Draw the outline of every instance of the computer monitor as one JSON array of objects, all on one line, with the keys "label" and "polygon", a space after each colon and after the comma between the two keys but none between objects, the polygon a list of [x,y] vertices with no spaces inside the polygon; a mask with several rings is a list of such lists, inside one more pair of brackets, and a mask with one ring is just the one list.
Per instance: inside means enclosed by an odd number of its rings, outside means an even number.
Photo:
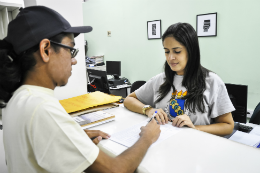
[{"label": "computer monitor", "polygon": [[88,76],[89,80],[89,83],[94,87],[96,87],[95,90],[110,94],[109,86],[108,84],[107,75],[106,71],[103,71],[91,69],[87,69]]},{"label": "computer monitor", "polygon": [[113,75],[114,77],[114,79],[119,79],[119,76],[121,76],[121,61],[106,61],[106,67],[107,75]]},{"label": "computer monitor", "polygon": [[232,112],[232,115],[235,122],[247,123],[247,104],[248,90],[248,86],[246,85],[227,84],[226,84],[225,84],[230,98],[232,103],[236,110]]}]

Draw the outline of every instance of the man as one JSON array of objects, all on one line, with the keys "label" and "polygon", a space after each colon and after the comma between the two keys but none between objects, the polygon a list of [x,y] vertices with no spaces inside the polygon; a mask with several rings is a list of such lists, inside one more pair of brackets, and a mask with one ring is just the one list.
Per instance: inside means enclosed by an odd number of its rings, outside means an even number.
[{"label": "man", "polygon": [[[13,21],[8,25],[8,34],[6,38],[0,42],[0,99],[7,103],[0,106],[3,108],[3,122],[4,144],[8,169],[9,172],[81,172],[85,170],[91,172],[133,172],[137,167],[141,161],[150,145],[158,139],[160,132],[159,125],[153,120],[145,127],[141,128],[140,138],[133,147],[130,148],[120,155],[114,158],[110,157],[103,152],[95,145],[103,138],[109,138],[109,135],[103,132],[87,130],[86,133],[80,127],[66,112],[59,102],[54,96],[53,91],[57,86],[62,86],[66,85],[71,74],[72,66],[77,63],[75,57],[78,51],[75,47],[74,37],[81,33],[91,32],[92,27],[72,27],[60,14],[53,10],[42,6],[35,6],[23,9]],[[90,138],[95,138],[92,142]]]}]

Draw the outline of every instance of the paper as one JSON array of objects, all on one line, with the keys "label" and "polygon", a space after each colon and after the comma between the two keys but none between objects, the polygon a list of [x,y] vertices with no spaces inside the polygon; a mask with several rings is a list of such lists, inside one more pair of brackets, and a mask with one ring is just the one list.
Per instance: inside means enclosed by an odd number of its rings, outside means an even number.
[{"label": "paper", "polygon": [[102,105],[91,108],[89,108],[79,111],[71,113],[70,112],[70,116],[74,117],[84,114],[93,112],[100,111],[113,108],[116,107],[117,107],[120,105],[116,103],[110,103],[108,104]]},{"label": "paper", "polygon": [[255,135],[253,134],[249,134],[244,132],[238,131],[236,131],[229,139],[233,141],[241,143],[247,145],[257,147],[260,141],[260,136]]},{"label": "paper", "polygon": [[67,99],[61,100],[59,101],[66,111],[68,113],[74,112],[92,107],[102,105],[119,101],[122,97],[120,96],[113,96],[97,91],[95,92],[78,96]]},{"label": "paper", "polygon": [[[129,128],[114,134],[113,133],[109,139],[111,140],[127,147],[130,147],[136,143],[140,137],[139,134],[141,132],[140,128],[147,125],[149,119],[146,120],[133,126]],[[157,141],[150,146],[153,146],[157,144],[175,134],[182,130],[182,129],[175,127],[170,124],[166,124],[164,125],[160,125],[160,128],[161,132],[159,137]]]},{"label": "paper", "polygon": [[100,125],[105,123],[110,122],[115,120],[115,118],[110,118],[112,119],[109,119],[96,123],[87,124],[87,125],[80,127],[83,129],[87,129],[91,127]]},{"label": "paper", "polygon": [[87,124],[97,121],[105,119],[109,117],[110,117],[114,116],[110,114],[102,111],[98,111],[96,112],[95,112],[83,114],[79,116],[73,117],[74,120],[81,125]]},{"label": "paper", "polygon": [[252,134],[260,136],[260,127],[256,126],[256,128],[255,126],[249,134]]},{"label": "paper", "polygon": [[115,120],[115,115],[113,115],[109,113],[102,111],[99,111],[95,112],[89,113],[74,117],[73,118],[80,126],[81,124],[82,129],[84,129],[88,128],[102,124]]}]

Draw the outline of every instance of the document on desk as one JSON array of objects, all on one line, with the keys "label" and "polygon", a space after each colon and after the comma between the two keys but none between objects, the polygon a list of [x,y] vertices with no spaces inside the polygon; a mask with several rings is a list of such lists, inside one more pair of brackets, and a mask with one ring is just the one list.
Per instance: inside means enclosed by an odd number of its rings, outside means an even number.
[{"label": "document on desk", "polygon": [[254,147],[257,147],[259,145],[260,141],[260,136],[252,134],[244,133],[246,132],[236,131],[229,139],[233,141],[241,143],[247,145]]},{"label": "document on desk", "polygon": [[[148,119],[131,127],[124,130],[111,135],[111,136],[109,139],[111,140],[127,147],[130,147],[136,143],[140,137],[139,134],[141,132],[140,128],[143,126],[146,126],[148,122],[151,119]],[[160,128],[161,132],[159,137],[157,141],[154,144],[150,145],[153,146],[163,141],[182,130],[181,128],[175,127],[170,124],[166,124],[164,125],[160,125]]]},{"label": "document on desk", "polygon": [[253,130],[248,134],[254,134],[260,136],[260,127],[257,126],[253,128]]},{"label": "document on desk", "polygon": [[116,102],[123,97],[119,96],[113,96],[97,91],[95,92],[78,96],[67,99],[61,100],[59,101],[62,106],[63,106],[67,113],[70,113],[79,111],[98,106]]},{"label": "document on desk", "polygon": [[83,114],[72,118],[80,125],[81,125],[82,129],[84,129],[99,125],[105,123],[115,120],[115,115],[113,115],[109,113],[102,111],[95,111],[97,112],[93,112],[85,114]]}]

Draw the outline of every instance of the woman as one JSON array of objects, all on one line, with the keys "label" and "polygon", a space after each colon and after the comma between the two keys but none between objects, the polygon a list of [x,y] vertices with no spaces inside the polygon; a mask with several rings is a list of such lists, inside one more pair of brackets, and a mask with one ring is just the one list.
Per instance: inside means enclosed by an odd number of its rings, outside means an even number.
[{"label": "woman", "polygon": [[184,23],[177,23],[170,26],[165,32],[162,37],[163,46],[165,51],[166,61],[164,65],[164,73],[159,74],[152,78],[147,83],[127,97],[124,102],[125,107],[132,111],[144,114],[151,118],[155,111],[157,110],[156,118],[160,124],[165,124],[168,120],[172,122],[172,126],[181,127],[185,126],[213,134],[223,136],[232,133],[234,123],[231,112],[235,110],[230,100],[224,83],[216,74],[201,66],[200,61],[200,52],[198,40],[196,32],[190,24]]}]

